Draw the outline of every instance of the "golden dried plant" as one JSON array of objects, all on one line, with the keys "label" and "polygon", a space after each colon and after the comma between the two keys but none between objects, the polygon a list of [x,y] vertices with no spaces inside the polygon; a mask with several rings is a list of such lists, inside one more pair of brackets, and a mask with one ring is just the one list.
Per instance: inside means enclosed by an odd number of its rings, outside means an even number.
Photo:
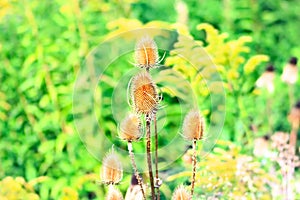
[{"label": "golden dried plant", "polygon": [[136,114],[129,114],[121,123],[120,125],[119,136],[122,140],[125,140],[129,142],[138,140],[142,137],[141,122],[140,117]]},{"label": "golden dried plant", "polygon": [[204,122],[204,118],[203,118],[198,110],[191,110],[186,116],[184,120],[182,129],[183,135],[184,138],[188,140],[200,140],[203,138],[204,130],[204,126],[205,126]]},{"label": "golden dried plant", "polygon": [[149,73],[145,72],[142,72],[133,77],[131,85],[131,94],[134,106],[134,108],[137,113],[146,114],[148,115],[152,113],[157,108],[158,102],[158,96],[156,87]]},{"label": "golden dried plant", "polygon": [[106,184],[117,184],[122,180],[123,174],[123,169],[122,164],[119,159],[117,155],[115,154],[113,150],[107,154],[103,160],[102,166],[101,177],[102,181]]},{"label": "golden dried plant", "polygon": [[148,71],[150,67],[151,68],[156,67],[159,62],[159,57],[156,42],[155,44],[154,40],[147,36],[148,37],[144,37],[137,42],[135,49],[135,61],[137,66],[142,68],[146,68]]}]

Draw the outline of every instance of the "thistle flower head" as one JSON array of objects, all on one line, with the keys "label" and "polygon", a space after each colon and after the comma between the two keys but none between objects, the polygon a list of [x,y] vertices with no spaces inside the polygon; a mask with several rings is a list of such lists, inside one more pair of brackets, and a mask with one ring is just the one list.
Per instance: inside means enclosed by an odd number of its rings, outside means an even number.
[{"label": "thistle flower head", "polygon": [[198,110],[191,110],[186,116],[183,123],[183,137],[188,140],[200,140],[203,138],[204,130],[204,118],[203,118]]},{"label": "thistle flower head", "polygon": [[147,36],[148,37],[144,37],[137,42],[135,49],[135,60],[138,67],[145,68],[152,68],[156,66],[158,64],[159,60],[158,52],[156,42],[155,44],[154,40]]},{"label": "thistle flower head", "polygon": [[116,184],[120,182],[122,178],[123,174],[123,169],[122,164],[119,159],[117,155],[115,154],[113,150],[107,154],[103,160],[102,166],[101,177],[102,181],[106,184]]},{"label": "thistle flower head", "polygon": [[141,122],[139,116],[136,114],[130,114],[121,122],[120,127],[119,135],[122,140],[131,141],[136,141],[140,139],[142,135],[141,126]]},{"label": "thistle flower head", "polygon": [[113,186],[110,186],[110,187],[107,194],[106,199],[107,200],[123,200],[123,198],[122,194],[118,189]]},{"label": "thistle flower head", "polygon": [[134,108],[137,113],[146,114],[151,114],[156,108],[158,104],[158,97],[156,87],[150,75],[146,72],[143,72],[133,77],[131,85],[131,94],[134,105]]},{"label": "thistle flower head", "polygon": [[191,200],[192,198],[191,194],[181,185],[182,186],[177,187],[177,188],[173,194],[172,199],[173,200]]}]

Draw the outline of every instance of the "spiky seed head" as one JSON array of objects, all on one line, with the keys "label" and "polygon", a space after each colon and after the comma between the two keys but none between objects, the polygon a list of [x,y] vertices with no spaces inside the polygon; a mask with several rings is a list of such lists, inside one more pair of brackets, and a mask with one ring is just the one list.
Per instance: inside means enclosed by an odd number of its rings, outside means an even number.
[{"label": "spiky seed head", "polygon": [[172,199],[173,200],[191,200],[192,198],[191,194],[183,187],[185,186],[180,185],[182,186],[177,187],[177,188],[173,194]]},{"label": "spiky seed head", "polygon": [[122,140],[131,141],[136,141],[140,139],[142,135],[141,126],[141,122],[140,117],[136,114],[130,114],[121,122],[120,126],[119,135]]},{"label": "spiky seed head", "polygon": [[123,200],[123,198],[122,194],[118,189],[113,186],[110,186],[110,187],[107,194],[106,199],[107,200]]},{"label": "spiky seed head", "polygon": [[157,46],[153,39],[151,39],[151,38],[147,36],[142,38],[137,42],[135,49],[135,60],[138,67],[145,68],[151,68],[155,67],[158,63],[159,58],[158,53]]},{"label": "spiky seed head", "polygon": [[123,173],[123,169],[122,164],[114,151],[112,150],[107,154],[103,160],[102,166],[101,177],[102,181],[106,184],[118,184],[122,179]]},{"label": "spiky seed head", "polygon": [[204,118],[203,118],[198,110],[191,110],[186,116],[183,123],[183,137],[188,140],[200,140],[203,138],[204,130]]},{"label": "spiky seed head", "polygon": [[137,75],[132,79],[131,92],[133,102],[135,111],[138,113],[145,114],[150,114],[156,109],[158,102],[158,97],[155,84],[154,83],[149,73],[145,72],[142,72]]}]

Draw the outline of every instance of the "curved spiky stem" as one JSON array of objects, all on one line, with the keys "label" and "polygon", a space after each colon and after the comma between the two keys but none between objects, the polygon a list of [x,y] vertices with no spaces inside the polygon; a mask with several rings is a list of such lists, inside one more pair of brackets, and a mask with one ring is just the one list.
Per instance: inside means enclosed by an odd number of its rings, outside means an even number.
[{"label": "curved spiky stem", "polygon": [[134,174],[136,178],[141,189],[141,191],[143,195],[143,199],[146,200],[146,197],[142,183],[142,181],[138,171],[136,163],[134,157],[133,149],[132,144],[131,142],[128,142],[128,147],[129,155],[131,160],[131,164],[132,164],[134,170]]},{"label": "curved spiky stem", "polygon": [[151,194],[152,200],[155,200],[155,192],[154,183],[152,167],[151,150],[151,136],[150,127],[151,117],[148,115],[146,115],[146,131],[147,149],[147,161],[148,165],[149,175],[151,190]]},{"label": "curved spiky stem", "polygon": [[191,188],[191,194],[193,197],[194,189],[195,182],[196,168],[197,161],[196,156],[196,147],[197,141],[195,138],[193,141],[193,153],[192,157],[193,165],[192,177]]},{"label": "curved spiky stem", "polygon": [[157,200],[160,200],[160,196],[159,185],[158,181],[159,181],[158,163],[158,139],[157,124],[156,113],[154,113],[153,119],[154,123],[154,127],[155,139],[155,167],[156,175],[155,173],[156,181],[157,181],[156,186]]}]

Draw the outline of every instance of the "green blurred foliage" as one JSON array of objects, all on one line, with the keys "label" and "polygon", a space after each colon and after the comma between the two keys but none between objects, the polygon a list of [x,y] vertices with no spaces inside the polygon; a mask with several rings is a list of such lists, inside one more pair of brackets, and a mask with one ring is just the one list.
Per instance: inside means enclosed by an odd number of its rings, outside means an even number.
[{"label": "green blurred foliage", "polygon": [[[126,30],[139,27],[148,22],[160,27],[174,27],[201,42],[220,69],[226,88],[227,96],[226,100],[227,116],[222,138],[239,143],[247,144],[241,153],[252,149],[251,143],[255,138],[278,130],[289,131],[290,127],[286,117],[294,100],[300,98],[298,81],[293,89],[289,90],[279,79],[282,68],[289,57],[294,56],[300,57],[300,42],[298,38],[300,24],[300,4],[298,0],[249,0],[241,1],[217,0],[205,1],[189,0],[184,3],[188,12],[186,26],[173,25],[185,12],[176,12],[177,1],[115,0],[111,1],[97,0],[81,1],[75,0],[31,1],[1,0],[0,5],[0,171],[1,186],[6,185],[9,191],[14,191],[25,198],[32,199],[38,195],[41,199],[102,199],[106,189],[96,184],[100,163],[88,153],[78,136],[73,123],[72,108],[72,99],[73,85],[78,71],[87,53],[101,41],[119,30]],[[275,94],[269,94],[254,90],[255,81],[264,70],[263,65],[259,62],[267,59],[260,54],[266,54],[277,69],[275,83]],[[121,70],[116,72],[109,72],[103,95],[104,100],[109,102],[110,90],[123,73]],[[102,106],[105,123],[105,133],[116,132],[117,127],[109,113],[109,108],[104,102]],[[169,65],[186,75],[193,74],[192,70],[181,70],[175,55],[168,57]],[[165,100],[169,105],[168,109],[175,113],[179,110],[174,109],[177,100],[170,95]],[[230,57],[231,46],[238,47],[238,57]],[[171,131],[173,121],[179,121],[175,114],[166,126]],[[195,89],[200,80],[190,77],[189,81],[194,82]],[[167,144],[169,137],[160,139],[161,145]],[[214,26],[196,27],[200,23],[208,23]],[[200,96],[205,97],[204,90],[195,92]],[[204,103],[205,114],[209,117],[209,110]],[[248,44],[247,37],[239,36],[252,36],[252,42]],[[221,44],[211,44],[215,39],[219,39]],[[288,102],[290,91],[294,99]],[[26,180],[9,178],[21,176]],[[41,181],[33,182],[42,177],[48,177]],[[122,185],[123,194],[128,185]],[[266,103],[270,103],[270,108],[266,111]],[[176,183],[169,188],[164,189],[167,193]],[[0,186],[0,198],[4,190]],[[251,127],[258,127],[255,133]],[[271,112],[271,116],[266,116],[266,112]],[[121,61],[127,62],[128,56]],[[157,19],[166,23],[155,22]],[[225,56],[223,61],[220,56]]]}]

